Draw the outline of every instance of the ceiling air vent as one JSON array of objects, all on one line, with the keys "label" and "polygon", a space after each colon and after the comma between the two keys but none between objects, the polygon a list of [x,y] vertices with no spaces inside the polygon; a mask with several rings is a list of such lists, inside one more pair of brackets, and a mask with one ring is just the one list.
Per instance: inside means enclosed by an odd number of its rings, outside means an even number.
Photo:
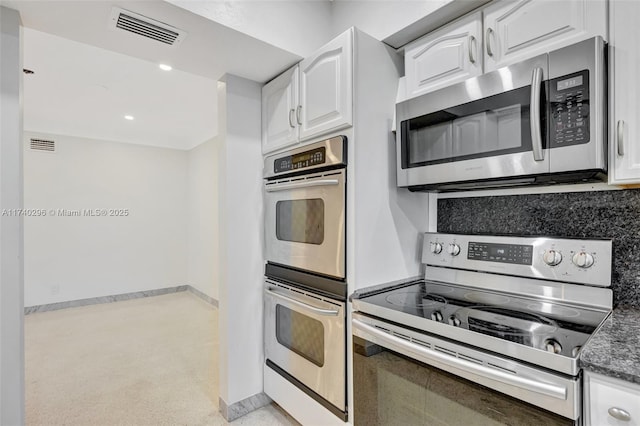
[{"label": "ceiling air vent", "polygon": [[168,45],[174,46],[180,43],[186,36],[186,32],[159,21],[150,18],[139,14],[122,9],[113,7],[110,17],[110,27],[116,29],[124,30],[141,36],[161,42]]},{"label": "ceiling air vent", "polygon": [[30,150],[39,151],[51,152],[55,152],[55,141],[51,140],[35,139],[30,139],[30,144],[29,146]]}]

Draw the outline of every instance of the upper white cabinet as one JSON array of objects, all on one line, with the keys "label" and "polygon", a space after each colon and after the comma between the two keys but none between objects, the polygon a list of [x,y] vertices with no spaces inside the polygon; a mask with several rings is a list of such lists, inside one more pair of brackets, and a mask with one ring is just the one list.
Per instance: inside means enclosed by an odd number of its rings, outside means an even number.
[{"label": "upper white cabinet", "polygon": [[481,13],[477,12],[431,33],[411,43],[405,47],[405,68],[407,97],[412,97],[482,74],[483,70],[482,61],[482,18]]},{"label": "upper white cabinet", "polygon": [[569,45],[599,34],[607,41],[607,2],[603,0],[568,0],[556,1],[534,0],[503,0],[492,4],[483,11],[485,37],[484,64],[486,72],[553,50]]},{"label": "upper white cabinet", "polygon": [[585,376],[585,426],[613,425],[640,426],[640,385],[635,384],[586,371]]},{"label": "upper white cabinet", "polygon": [[640,128],[638,119],[640,115],[640,82],[637,77],[640,73],[640,27],[638,23],[640,16],[640,1],[610,1],[610,53],[609,57],[610,71],[610,107],[609,114],[610,140],[609,183],[614,184],[631,184],[640,183]]},{"label": "upper white cabinet", "polygon": [[282,74],[263,87],[262,92],[262,135],[263,153],[271,152],[298,142],[298,124],[296,114],[298,106],[299,71],[297,65]]},{"label": "upper white cabinet", "polygon": [[300,62],[300,138],[302,140],[348,126],[352,124],[353,98],[353,55],[352,51],[353,41],[353,31],[349,30],[326,45],[312,56]]},{"label": "upper white cabinet", "polygon": [[268,83],[262,88],[262,153],[266,154],[296,143],[352,125],[353,105],[353,30],[351,28],[321,48],[313,55]]}]

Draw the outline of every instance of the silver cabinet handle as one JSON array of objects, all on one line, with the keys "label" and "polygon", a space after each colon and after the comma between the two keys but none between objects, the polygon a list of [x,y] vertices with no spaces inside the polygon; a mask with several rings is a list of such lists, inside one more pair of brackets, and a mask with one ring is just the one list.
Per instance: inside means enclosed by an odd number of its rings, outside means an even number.
[{"label": "silver cabinet handle", "polygon": [[623,421],[630,421],[631,419],[631,415],[626,411],[620,408],[616,407],[612,407],[608,409],[608,411],[609,415],[618,420]]},{"label": "silver cabinet handle", "polygon": [[493,32],[492,28],[489,27],[486,31],[486,39],[485,41],[486,45],[486,49],[488,56],[492,57],[494,53],[491,44],[491,38],[494,32]]},{"label": "silver cabinet handle", "polygon": [[[529,378],[521,377],[461,359],[412,343],[400,338],[379,330],[355,318],[352,321],[353,329],[362,331],[370,336],[377,341],[372,342],[407,355],[407,352],[418,355],[421,361],[434,361],[477,375],[534,392],[566,401],[567,391],[566,387],[537,381]],[[367,336],[360,335],[354,332],[357,335],[367,340],[371,339]]]},{"label": "silver cabinet handle", "polygon": [[298,106],[296,109],[296,118],[298,125],[302,125],[301,116],[302,105],[298,105]]},{"label": "silver cabinet handle", "polygon": [[288,190],[299,189],[318,186],[332,186],[340,184],[337,179],[323,179],[321,180],[312,180],[293,183],[276,184],[272,185],[266,185],[265,188],[266,192],[272,192]]},{"label": "silver cabinet handle", "polygon": [[543,69],[538,67],[533,69],[532,76],[530,102],[530,123],[532,146],[533,156],[535,161],[544,161],[544,154],[542,144],[540,108],[540,98],[543,75]]},{"label": "silver cabinet handle", "polygon": [[468,41],[468,54],[470,63],[474,64],[476,61],[474,55],[474,50],[473,45],[475,45],[475,41],[476,41],[475,37],[472,35],[470,35]]},{"label": "silver cabinet handle", "polygon": [[319,315],[326,316],[337,316],[339,313],[339,311],[319,308],[283,294],[277,291],[273,288],[264,289],[266,293],[278,298],[282,299],[315,313]]},{"label": "silver cabinet handle", "polygon": [[625,124],[624,120],[619,120],[617,123],[617,152],[619,156],[624,156],[624,130]]},{"label": "silver cabinet handle", "polygon": [[295,124],[293,123],[293,119],[292,115],[294,114],[295,110],[296,109],[291,109],[289,112],[289,124],[291,128],[295,128]]}]

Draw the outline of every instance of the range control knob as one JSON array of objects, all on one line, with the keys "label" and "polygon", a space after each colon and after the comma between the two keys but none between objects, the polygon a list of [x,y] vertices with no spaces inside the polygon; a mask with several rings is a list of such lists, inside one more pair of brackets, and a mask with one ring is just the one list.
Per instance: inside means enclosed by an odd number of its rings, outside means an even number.
[{"label": "range control knob", "polygon": [[592,255],[583,251],[574,254],[572,258],[572,262],[577,266],[583,268],[588,268],[592,266],[594,262],[594,259]]},{"label": "range control knob", "polygon": [[442,322],[443,318],[442,314],[438,311],[434,311],[431,315],[431,319],[438,322]]},{"label": "range control knob", "polygon": [[436,242],[431,242],[430,248],[432,253],[437,254],[441,253],[442,249],[442,245],[440,243]]},{"label": "range control knob", "polygon": [[573,357],[577,357],[578,354],[581,348],[581,346],[577,346],[572,349],[572,355]]},{"label": "range control knob", "polygon": [[558,354],[562,352],[562,347],[556,340],[552,339],[548,339],[544,341],[545,351]]},{"label": "range control knob", "polygon": [[449,244],[447,251],[451,256],[455,256],[459,255],[460,251],[460,248],[458,244],[452,243],[453,244]]},{"label": "range control knob", "polygon": [[543,260],[547,265],[551,266],[555,266],[561,263],[562,261],[562,255],[559,251],[553,250],[546,250],[543,255]]},{"label": "range control knob", "polygon": [[451,315],[448,319],[448,323],[453,326],[458,326],[461,324],[461,320],[455,315]]}]

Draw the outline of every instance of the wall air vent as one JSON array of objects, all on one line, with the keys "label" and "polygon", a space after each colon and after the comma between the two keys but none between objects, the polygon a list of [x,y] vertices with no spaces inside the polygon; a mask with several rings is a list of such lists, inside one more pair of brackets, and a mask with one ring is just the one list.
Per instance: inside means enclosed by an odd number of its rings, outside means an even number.
[{"label": "wall air vent", "polygon": [[142,15],[119,8],[114,7],[111,12],[109,23],[110,28],[127,31],[169,45],[174,46],[180,43],[186,36],[186,32],[159,21],[150,18]]},{"label": "wall air vent", "polygon": [[39,151],[50,152],[55,152],[55,141],[51,140],[35,139],[30,139],[29,150]]}]

